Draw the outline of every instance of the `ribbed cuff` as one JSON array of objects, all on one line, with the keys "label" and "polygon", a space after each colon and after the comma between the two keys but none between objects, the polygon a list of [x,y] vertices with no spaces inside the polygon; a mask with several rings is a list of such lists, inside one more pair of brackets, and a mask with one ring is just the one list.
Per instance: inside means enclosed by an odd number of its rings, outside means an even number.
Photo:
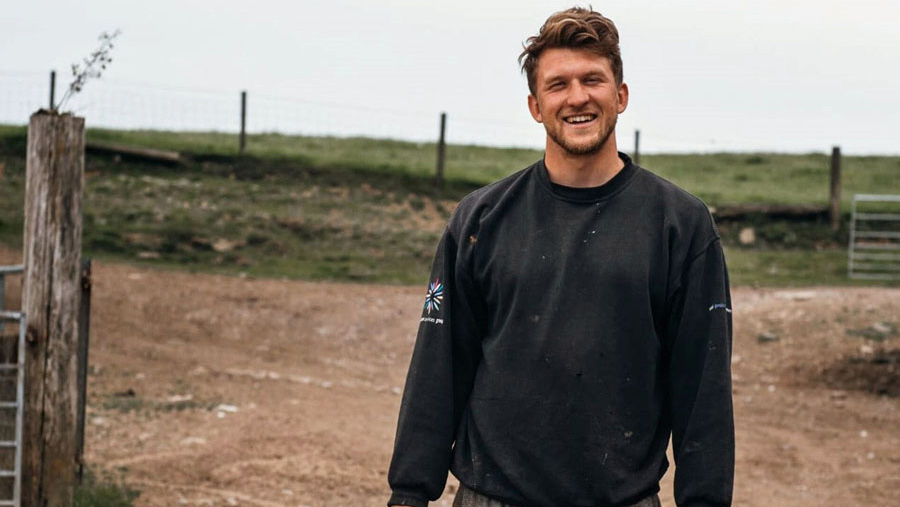
[{"label": "ribbed cuff", "polygon": [[388,506],[395,506],[426,507],[428,506],[428,501],[418,498],[411,497],[398,493],[393,493],[388,502],[387,503]]}]

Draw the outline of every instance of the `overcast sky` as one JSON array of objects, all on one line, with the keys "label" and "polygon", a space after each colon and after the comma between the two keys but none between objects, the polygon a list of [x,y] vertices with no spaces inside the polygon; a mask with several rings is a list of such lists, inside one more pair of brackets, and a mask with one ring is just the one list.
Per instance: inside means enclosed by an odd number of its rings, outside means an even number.
[{"label": "overcast sky", "polygon": [[[221,109],[204,105],[210,116],[223,115],[221,129],[231,129],[239,90],[249,91],[251,127],[346,135],[357,134],[414,139],[434,139],[440,111],[447,111],[450,141],[495,145],[543,146],[543,131],[526,112],[527,87],[516,62],[523,40],[536,31],[551,12],[573,5],[569,2],[526,0],[429,0],[233,1],[18,0],[6,2],[0,22],[0,83],[8,97],[32,79],[40,97],[46,96],[47,71],[58,69],[61,83],[68,82],[68,68],[97,46],[96,35],[105,30],[122,29],[110,69],[99,81],[87,83],[83,100],[73,105],[91,123],[110,123],[109,114],[136,127],[162,120],[145,110],[180,92],[227,102]],[[641,129],[642,148],[647,151],[827,151],[836,143],[849,153],[900,154],[900,6],[892,0],[769,0],[743,1],[683,0],[676,2],[621,0],[594,2],[593,7],[614,20],[620,30],[625,76],[631,92],[631,104],[619,121],[619,146],[630,150],[634,128]],[[99,92],[133,102],[105,110]],[[171,122],[188,121],[186,106],[161,115]],[[114,92],[129,89],[128,100]]]}]

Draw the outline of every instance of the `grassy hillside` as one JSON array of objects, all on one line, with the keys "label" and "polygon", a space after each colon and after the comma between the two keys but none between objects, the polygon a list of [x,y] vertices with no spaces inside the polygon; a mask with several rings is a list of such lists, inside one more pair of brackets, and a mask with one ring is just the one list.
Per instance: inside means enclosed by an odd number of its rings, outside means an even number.
[{"label": "grassy hillside", "polygon": [[[84,248],[87,255],[162,266],[250,275],[408,283],[425,281],[434,246],[456,201],[471,190],[525,167],[542,156],[539,151],[450,145],[447,151],[447,185],[438,192],[433,184],[435,145],[384,140],[295,137],[270,134],[249,137],[247,156],[236,157],[237,136],[209,133],[137,132],[91,130],[87,138],[179,151],[188,155],[185,165],[168,166],[95,154],[87,154]],[[828,192],[828,157],[823,154],[711,154],[642,156],[642,165],[688,189],[713,205],[750,202],[826,204]],[[777,285],[845,282],[845,231],[834,234],[823,223],[771,221],[757,218],[738,223],[721,223],[734,283]],[[16,246],[21,243],[26,132],[23,127],[0,127],[0,162],[4,167],[0,182],[0,242]],[[848,157],[844,159],[843,199],[846,204],[855,192],[900,193],[900,157]],[[759,241],[750,247],[737,244],[739,230],[752,225]]]},{"label": "grassy hillside", "polygon": [[[692,155],[643,155],[641,164],[692,192],[711,205],[751,202],[770,203],[827,203],[829,194],[830,154],[814,153],[797,155],[760,153],[720,153]],[[284,159],[321,168],[357,169],[427,179],[433,176],[436,158],[436,144],[360,138],[305,137],[265,134],[248,136],[247,154],[263,159]],[[451,145],[447,147],[446,173],[449,180],[476,185],[487,184],[530,164],[542,156],[541,150],[503,149],[463,145]],[[95,130],[88,133],[91,139],[113,141],[140,146],[165,148],[205,155],[237,155],[237,138],[233,134]],[[849,204],[852,194],[892,188],[900,192],[900,157],[844,157],[842,202]]]}]

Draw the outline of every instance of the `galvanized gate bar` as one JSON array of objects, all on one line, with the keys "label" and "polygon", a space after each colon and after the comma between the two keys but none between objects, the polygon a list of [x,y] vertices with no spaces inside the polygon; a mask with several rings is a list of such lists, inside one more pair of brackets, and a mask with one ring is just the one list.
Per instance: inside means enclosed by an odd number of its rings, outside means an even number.
[{"label": "galvanized gate bar", "polygon": [[857,213],[857,219],[874,220],[900,220],[900,214],[890,213]]},{"label": "galvanized gate bar", "polygon": [[896,260],[900,261],[900,254],[878,253],[857,253],[854,255],[855,259],[870,260]]},{"label": "galvanized gate bar", "polygon": [[[868,194],[856,194],[853,199],[848,250],[848,277],[853,278],[883,280],[900,279],[900,254],[894,252],[900,251],[900,215],[897,211],[900,195]],[[868,209],[860,211],[860,203],[868,203]],[[880,204],[883,209],[870,209]]]},{"label": "galvanized gate bar", "polygon": [[888,231],[856,231],[856,238],[879,238],[883,239],[888,238],[900,238],[900,232]]},{"label": "galvanized gate bar", "polygon": [[854,200],[861,202],[867,202],[865,201],[874,202],[900,202],[900,195],[888,194],[854,194]]},{"label": "galvanized gate bar", "polygon": [[[0,311],[0,322],[5,320],[12,321],[18,321],[19,328],[18,339],[17,361],[14,367],[17,371],[16,402],[4,402],[0,407],[4,409],[15,408],[16,412],[15,427],[15,442],[6,441],[0,442],[0,446],[7,448],[11,447],[15,448],[14,466],[13,470],[0,470],[0,477],[10,477],[14,478],[13,491],[13,499],[0,499],[0,506],[21,507],[21,483],[24,401],[25,347],[26,325],[26,315],[22,312]],[[13,368],[4,368],[8,370]]]},{"label": "galvanized gate bar", "polygon": [[873,250],[900,250],[900,244],[891,244],[875,243],[861,242],[856,244],[856,249]]},{"label": "galvanized gate bar", "polygon": [[[24,272],[24,265],[20,264],[21,265],[4,265],[0,266],[0,311],[4,310],[5,286],[5,278],[7,274],[20,274]],[[3,326],[3,319],[0,319],[0,334],[2,334]]]}]

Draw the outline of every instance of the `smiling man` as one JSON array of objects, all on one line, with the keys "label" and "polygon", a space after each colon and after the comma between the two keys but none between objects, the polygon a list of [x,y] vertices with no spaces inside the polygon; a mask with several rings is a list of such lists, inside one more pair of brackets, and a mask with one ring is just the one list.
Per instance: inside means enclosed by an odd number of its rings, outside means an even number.
[{"label": "smiling man", "polygon": [[448,469],[461,481],[453,507],[659,507],[659,482],[668,467],[666,449],[671,437],[675,463],[675,501],[681,507],[731,506],[734,459],[734,431],[731,394],[731,306],[727,272],[719,237],[706,206],[691,195],[635,164],[616,148],[615,124],[630,99],[623,77],[617,29],[609,19],[588,9],[574,8],[551,15],[537,35],[529,38],[520,59],[529,84],[528,109],[546,131],[545,159],[464,198],[453,214],[436,254],[402,402],[389,480],[393,493],[388,505],[423,507],[443,493]]}]

